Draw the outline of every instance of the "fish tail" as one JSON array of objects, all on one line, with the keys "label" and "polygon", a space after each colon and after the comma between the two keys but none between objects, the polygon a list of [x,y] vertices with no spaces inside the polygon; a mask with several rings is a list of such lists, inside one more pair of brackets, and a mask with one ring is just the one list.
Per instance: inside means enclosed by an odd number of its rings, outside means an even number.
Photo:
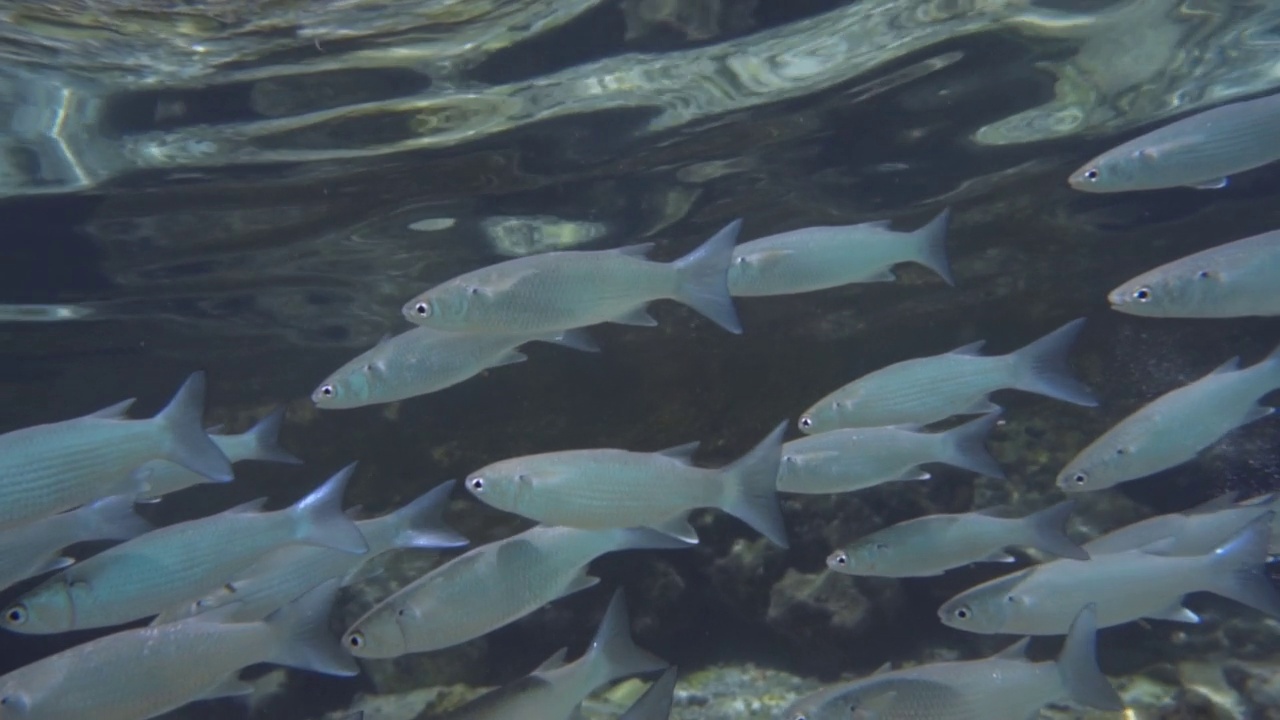
[{"label": "fish tail", "polygon": [[1234,600],[1275,617],[1280,617],[1280,595],[1273,586],[1266,571],[1271,535],[1271,523],[1276,515],[1275,511],[1270,511],[1256,518],[1217,548],[1210,555],[1213,569],[1206,590]]},{"label": "fish tail", "polygon": [[721,471],[725,486],[721,509],[742,520],[780,547],[788,547],[785,528],[777,496],[777,479],[781,457],[782,438],[788,423],[784,421],[750,451]]},{"label": "fish tail", "polygon": [[1070,626],[1064,646],[1056,661],[1056,666],[1064,689],[1073,701],[1102,711],[1121,711],[1125,709],[1124,702],[1098,667],[1096,656],[1096,633],[1097,629],[1096,604],[1090,603],[1082,608]]},{"label": "fish tail", "polygon": [[300,542],[360,554],[367,552],[368,546],[361,532],[352,520],[343,512],[342,501],[345,488],[357,463],[352,463],[336,473],[321,486],[289,508],[288,512],[295,522],[296,539]]},{"label": "fish tail", "polygon": [[741,220],[735,220],[693,251],[673,263],[677,279],[674,299],[689,306],[732,333],[740,334],[742,330],[728,289],[728,275],[734,247],[741,225]]},{"label": "fish tail", "polygon": [[958,426],[941,434],[942,449],[939,460],[953,466],[972,471],[984,476],[999,479],[1004,479],[1003,470],[987,450],[985,443],[989,435],[999,422],[1001,413],[997,410]]},{"label": "fish tail", "polygon": [[233,472],[228,459],[204,430],[202,422],[206,381],[204,371],[197,371],[188,378],[169,403],[155,418],[167,436],[165,459],[172,461],[215,482],[230,482],[233,478]]},{"label": "fish tail", "polygon": [[615,592],[606,612],[586,654],[586,664],[594,668],[593,675],[607,682],[632,675],[666,669],[669,664],[635,645],[630,635],[629,617],[623,592],[620,588]]},{"label": "fish tail", "polygon": [[571,329],[562,331],[552,335],[536,338],[537,340],[585,352],[600,352],[600,348],[588,332],[582,329]]},{"label": "fish tail", "polygon": [[954,286],[955,282],[951,271],[946,248],[946,240],[949,221],[951,213],[950,208],[946,208],[927,224],[913,232],[911,236],[915,243],[916,253],[913,261],[933,271],[950,285]]},{"label": "fish tail", "polygon": [[339,586],[338,580],[330,580],[314,588],[268,616],[264,621],[276,637],[275,651],[268,662],[338,676],[353,676],[358,674],[358,667],[352,657],[334,637],[329,628],[329,617]]},{"label": "fish tail", "polygon": [[281,406],[260,420],[244,434],[247,441],[248,451],[244,457],[237,459],[267,461],[291,464],[301,464],[303,461],[278,445],[279,434],[285,414],[285,409]]},{"label": "fish tail", "polygon": [[1075,506],[1074,500],[1067,500],[1027,516],[1023,520],[1026,536],[1025,541],[1029,546],[1060,557],[1087,561],[1090,557],[1088,553],[1065,535],[1065,527]]},{"label": "fish tail", "polygon": [[150,523],[135,513],[135,497],[131,495],[119,495],[101,499],[76,511],[77,520],[84,519],[79,528],[82,540],[126,540],[143,534],[154,528]]},{"label": "fish tail", "polygon": [[455,547],[466,545],[470,541],[445,523],[443,515],[449,504],[449,495],[456,483],[453,479],[441,484],[389,515],[386,519],[398,530],[394,535],[394,548],[432,548]]},{"label": "fish tail", "polygon": [[1070,322],[1047,335],[1033,342],[1009,356],[1013,362],[1014,388],[1051,397],[1082,406],[1096,406],[1098,402],[1090,390],[1072,375],[1067,362],[1070,349],[1083,327],[1084,319],[1080,318]]}]

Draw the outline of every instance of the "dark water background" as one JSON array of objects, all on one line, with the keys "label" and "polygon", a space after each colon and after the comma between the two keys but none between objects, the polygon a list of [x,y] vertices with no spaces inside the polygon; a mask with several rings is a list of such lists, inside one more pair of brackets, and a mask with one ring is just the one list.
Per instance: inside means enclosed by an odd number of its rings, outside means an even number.
[{"label": "dark water background", "polygon": [[[780,626],[769,619],[770,589],[788,568],[817,573],[832,544],[913,515],[1051,498],[1053,473],[1088,440],[1140,405],[1239,354],[1252,363],[1280,341],[1278,320],[1154,321],[1110,312],[1104,294],[1136,273],[1196,250],[1280,226],[1280,166],[1233,177],[1230,188],[1090,196],[1068,189],[1065,176],[1087,158],[1177,113],[1273,89],[1280,9],[1268,2],[859,2],[767,0],[476,3],[423,19],[408,10],[457,3],[395,3],[359,15],[373,29],[323,22],[325,3],[165,5],[78,3],[74,12],[0,2],[0,135],[9,126],[0,181],[0,304],[67,304],[89,312],[82,320],[0,323],[0,430],[67,418],[137,395],[137,416],[158,410],[192,369],[209,371],[208,420],[239,432],[276,404],[289,406],[283,444],[307,461],[301,468],[244,464],[231,485],[193,489],[146,510],[161,521],[205,515],[263,494],[290,503],[347,461],[361,461],[347,501],[380,512],[498,458],[593,445],[653,451],[699,438],[703,463],[723,464],[835,387],[889,363],[986,338],[989,352],[1009,352],[1074,317],[1090,318],[1073,362],[1104,403],[1091,410],[1018,393],[997,396],[1008,420],[991,445],[1010,477],[1003,483],[939,467],[931,484],[892,484],[851,496],[787,498],[791,550],[758,548],[753,567],[732,569],[732,547],[757,537],[731,518],[707,515],[696,552],[607,556],[593,568],[632,596],[640,643],[683,667],[748,660],[826,679],[949,647],[974,656],[996,645],[940,627],[933,613],[941,599],[1008,568],[974,567],[932,581],[856,581],[880,623],[823,641],[825,618]],[[654,258],[673,259],[738,216],[746,239],[800,227],[884,219],[912,229],[948,205],[954,212],[948,243],[957,284],[953,289],[918,267],[901,268],[899,283],[855,286],[805,295],[737,300],[746,334],[732,337],[683,307],[659,303],[659,328],[598,327],[599,355],[533,346],[528,363],[492,370],[457,387],[393,405],[318,413],[306,398],[323,377],[386,333],[407,329],[398,308],[416,292],[466,270],[503,259],[484,229],[495,216],[548,216],[599,228],[591,249],[655,240]],[[1082,503],[1086,529],[1138,510],[1177,511],[1230,488],[1250,494],[1280,487],[1274,419],[1241,429],[1198,461]],[[451,680],[490,685],[523,674],[557,646],[585,642],[605,601],[593,590],[491,635],[480,661],[462,662]],[[295,675],[299,688],[271,717],[302,717],[337,705],[370,682]],[[1102,658],[1107,670],[1131,673],[1161,653],[1161,627],[1104,632],[1104,648],[1138,645]],[[458,498],[450,518],[478,544],[521,527],[469,498]],[[0,671],[84,639],[1,637]],[[497,27],[478,50],[409,62],[378,54],[394,47],[443,46]],[[776,81],[806,53],[828,68],[820,80]],[[227,717],[234,706],[219,702],[181,711],[181,717]],[[1046,106],[1080,117],[1074,126],[1052,126],[1035,111]],[[442,231],[409,227],[438,217],[454,220]]]}]

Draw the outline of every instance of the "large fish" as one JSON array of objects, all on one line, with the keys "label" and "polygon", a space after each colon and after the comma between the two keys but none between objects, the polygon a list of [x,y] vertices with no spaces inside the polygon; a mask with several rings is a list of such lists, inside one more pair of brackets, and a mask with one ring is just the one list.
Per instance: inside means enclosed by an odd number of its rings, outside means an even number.
[{"label": "large fish", "polygon": [[1039,394],[1086,406],[1098,404],[1087,388],[1071,376],[1067,364],[1067,353],[1083,326],[1083,319],[1077,319],[1015,352],[1000,356],[979,355],[983,342],[972,343],[945,354],[902,361],[868,374],[834,391],[810,407],[799,420],[799,429],[808,435],[840,428],[927,424],[960,414],[984,414],[1000,409],[988,400],[988,394],[1003,389],[1016,389]]},{"label": "large fish", "polygon": [[71,558],[59,556],[59,551],[76,543],[95,540],[126,540],[151,530],[151,525],[134,513],[134,497],[116,495],[73,510],[0,531],[0,590],[26,579],[43,573],[66,568],[74,562]]},{"label": "large fish", "polygon": [[1271,95],[1250,100],[1227,104],[1186,117],[1122,144],[1087,162],[1068,178],[1069,185],[1078,190],[1099,193],[1169,188],[1183,186],[1205,189],[1224,188],[1230,176],[1280,160],[1280,95]]},{"label": "large fish", "polygon": [[898,263],[915,262],[929,268],[950,284],[954,284],[946,256],[945,241],[950,210],[944,210],[929,223],[912,232],[894,232],[885,221],[846,226],[804,228],[753,240],[739,245],[735,248],[729,274],[729,290],[733,296],[759,296],[801,293],[856,283],[895,281],[892,267]]},{"label": "large fish", "polygon": [[75,717],[96,720],[145,720],[196,700],[246,695],[254,691],[251,685],[236,678],[242,668],[265,662],[343,676],[356,675],[356,666],[329,632],[328,621],[337,582],[331,582],[306,594],[262,622],[229,623],[216,611],[175,623],[122,631],[67,649],[0,677],[0,717],[4,720],[68,720]]},{"label": "large fish", "polygon": [[644,258],[653,245],[649,243],[601,251],[571,251],[553,252],[510,260],[458,276],[410,300],[403,308],[404,317],[417,324],[447,330],[517,334],[529,337],[605,322],[649,326],[657,323],[646,311],[647,304],[658,299],[674,299],[696,310],[731,332],[742,332],[727,286],[728,269],[741,222],[736,220],[691,253],[671,263],[655,263]]},{"label": "large fish", "polygon": [[396,592],[357,620],[343,638],[352,655],[369,658],[386,658],[454,646],[500,628],[558,598],[595,585],[599,579],[586,574],[585,566],[604,553],[632,549],[678,549],[691,547],[688,543],[648,528],[593,530],[538,526],[512,537],[478,547],[435,569]]},{"label": "large fish", "polygon": [[138,470],[153,459],[167,459],[214,481],[223,482],[232,480],[231,464],[203,429],[202,420],[205,380],[202,372],[191,375],[163,411],[148,420],[128,420],[123,417],[133,400],[125,401],[83,417],[13,431],[0,436],[0,528],[52,515],[108,496],[146,492],[145,473]]},{"label": "large fish", "polygon": [[296,543],[313,544],[361,554],[368,548],[356,525],[341,512],[342,495],[354,464],[337,473],[322,486],[287,509],[260,513],[261,500],[212,516],[168,526],[116,546],[68,568],[20,597],[0,618],[5,628],[18,632],[38,634],[110,626],[150,617],[215,590],[251,563],[280,546]]},{"label": "large fish", "polygon": [[1280,315],[1280,229],[1208,249],[1165,264],[1132,278],[1109,293],[1107,298],[1115,310],[1136,316],[1182,318],[1221,318]]},{"label": "large fish", "polygon": [[1266,359],[1240,370],[1238,358],[1234,358],[1198,380],[1160,396],[1122,420],[1082,450],[1058,474],[1057,483],[1065,492],[1079,492],[1103,489],[1131,480],[1144,477],[1189,461],[1233,429],[1273,414],[1274,408],[1258,405],[1258,400],[1280,386],[1280,348],[1276,348]]},{"label": "large fish", "polygon": [[466,477],[465,486],[473,495],[491,506],[527,517],[544,524],[589,529],[649,526],[694,543],[698,537],[686,519],[690,510],[713,506],[739,518],[780,546],[787,547],[786,535],[776,493],[782,435],[787,427],[785,421],[748,453],[722,469],[709,469],[692,466],[690,459],[698,444],[694,443],[660,452],[646,453],[615,449],[572,450],[513,458],[488,465]]}]

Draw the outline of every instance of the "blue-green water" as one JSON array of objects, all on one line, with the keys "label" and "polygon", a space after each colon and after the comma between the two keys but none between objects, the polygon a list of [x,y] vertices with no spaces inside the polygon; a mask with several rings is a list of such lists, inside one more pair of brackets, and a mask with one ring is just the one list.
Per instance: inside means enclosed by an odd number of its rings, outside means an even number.
[{"label": "blue-green water", "polygon": [[[1275,319],[1154,320],[1111,312],[1105,293],[1131,276],[1191,252],[1280,226],[1280,168],[1269,166],[1235,177],[1226,189],[1085,195],[1066,186],[1067,173],[1110,146],[1185,113],[1275,90],[1280,7],[1271,2],[970,2],[723,0],[473,0],[397,2],[58,2],[0,2],[0,431],[68,418],[137,395],[136,417],[150,416],[193,369],[209,372],[207,423],[239,432],[277,405],[288,408],[282,441],[305,465],[242,464],[233,484],[192,488],[141,511],[161,524],[206,515],[265,494],[282,507],[352,460],[361,461],[347,503],[380,513],[500,458],[588,446],[656,450],[700,439],[699,465],[720,466],[836,387],[887,364],[985,339],[990,353],[1009,352],[1076,316],[1089,318],[1071,364],[1103,402],[1089,409],[1016,392],[996,395],[1006,417],[989,444],[1007,480],[930,465],[934,479],[833,496],[785,496],[782,503],[792,547],[782,551],[723,513],[697,513],[700,546],[686,552],[613,554],[591,565],[603,586],[567,598],[465,647],[370,666],[349,680],[290,671],[281,691],[254,696],[255,717],[310,718],[345,707],[357,696],[447,685],[492,686],[518,678],[566,643],[573,657],[591,636],[613,586],[627,589],[638,643],[687,671],[752,663],[799,679],[743,682],[774,703],[740,717],[769,717],[779,695],[894,663],[986,655],[1010,640],[944,629],[934,614],[942,600],[1010,568],[982,564],[930,579],[860,579],[822,574],[831,547],[901,519],[1003,504],[1027,511],[1058,500],[1053,475],[1085,444],[1140,405],[1239,354],[1252,363],[1280,341]],[[654,258],[675,259],[734,218],[744,218],[743,240],[797,228],[885,219],[913,229],[947,206],[954,212],[947,241],[956,287],[913,265],[898,268],[898,282],[857,285],[801,295],[736,299],[745,333],[735,337],[674,302],[655,305],[658,328],[593,327],[599,355],[534,345],[528,360],[425,397],[355,410],[317,411],[308,396],[328,373],[387,334],[408,329],[399,309],[410,296],[460,273],[528,252],[657,242]],[[1131,624],[1101,633],[1101,666],[1118,684],[1139,676],[1165,689],[1138,717],[1280,717],[1261,679],[1280,666],[1280,628],[1229,601],[1192,597],[1206,624]],[[1155,512],[1179,511],[1230,489],[1251,496],[1280,487],[1276,421],[1269,418],[1235,432],[1193,463],[1083,499],[1071,530],[1079,539]],[[427,567],[431,553],[399,558],[341,602],[334,630]],[[457,492],[448,519],[477,546],[528,526]],[[46,637],[0,635],[0,671],[13,668],[101,633]],[[239,718],[250,711],[225,699],[176,711],[174,718]],[[676,717],[702,717],[690,700]]]}]

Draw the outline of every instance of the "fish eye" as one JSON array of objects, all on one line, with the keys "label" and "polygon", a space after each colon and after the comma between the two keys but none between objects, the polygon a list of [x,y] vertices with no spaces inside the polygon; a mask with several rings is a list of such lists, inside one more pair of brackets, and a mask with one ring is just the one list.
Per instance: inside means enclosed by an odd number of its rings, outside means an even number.
[{"label": "fish eye", "polygon": [[1148,302],[1151,298],[1151,292],[1150,288],[1144,286],[1137,289],[1132,293],[1132,297],[1139,302]]},{"label": "fish eye", "polygon": [[961,606],[953,611],[954,617],[959,620],[968,620],[971,616],[971,611],[968,606]]},{"label": "fish eye", "polygon": [[1099,180],[1100,174],[1097,168],[1090,168],[1082,174],[1083,178],[1089,181],[1094,181]]},{"label": "fish eye", "polygon": [[418,316],[426,318],[431,316],[431,306],[425,302],[419,302],[414,306],[414,311]]},{"label": "fish eye", "polygon": [[813,421],[811,417],[806,415],[801,417],[799,421],[799,427],[803,429],[807,429],[812,427]]},{"label": "fish eye", "polygon": [[1202,270],[1197,273],[1197,278],[1202,279],[1208,279],[1210,276],[1210,272],[1206,270]]},{"label": "fish eye", "polygon": [[330,398],[334,397],[336,394],[336,389],[331,385],[325,385],[320,388],[320,393],[323,397]]},{"label": "fish eye", "polygon": [[24,625],[28,619],[28,612],[26,607],[22,605],[16,605],[8,609],[5,614],[5,620],[11,625]]},{"label": "fish eye", "polygon": [[365,638],[362,632],[357,631],[350,634],[347,640],[348,645],[353,649],[359,649],[365,646]]},{"label": "fish eye", "polygon": [[1078,472],[1071,477],[1074,483],[1078,485],[1083,485],[1087,483],[1088,477],[1086,473],[1082,472]]},{"label": "fish eye", "polygon": [[848,556],[845,552],[840,552],[832,555],[832,562],[837,565],[844,566],[848,564]]},{"label": "fish eye", "polygon": [[468,488],[472,491],[477,493],[485,491],[485,480],[481,477],[475,477],[477,478],[472,478],[467,481]]},{"label": "fish eye", "polygon": [[1005,601],[1008,603],[1017,603],[1018,599],[1016,595],[1010,594],[1005,596]]}]

